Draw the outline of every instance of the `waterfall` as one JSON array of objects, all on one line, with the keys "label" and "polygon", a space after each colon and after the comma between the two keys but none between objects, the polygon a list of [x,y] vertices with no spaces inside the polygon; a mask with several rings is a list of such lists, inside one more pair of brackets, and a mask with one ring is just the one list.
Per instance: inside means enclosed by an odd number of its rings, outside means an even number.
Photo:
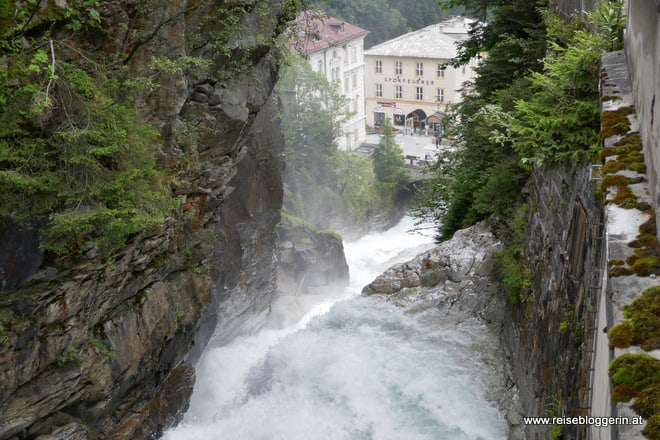
[{"label": "waterfall", "polygon": [[284,296],[274,305],[270,320],[259,333],[242,336],[221,347],[208,346],[197,367],[197,379],[190,407],[182,423],[164,434],[164,440],[415,440],[506,439],[507,425],[494,404],[486,399],[486,377],[474,350],[479,350],[479,338],[469,326],[442,326],[442,310],[436,307],[413,313],[379,298],[358,296],[363,287],[390,265],[405,261],[432,245],[432,237],[408,233],[413,221],[406,217],[397,226],[383,233],[372,233],[355,242],[344,244],[352,281],[346,289],[322,295]]}]

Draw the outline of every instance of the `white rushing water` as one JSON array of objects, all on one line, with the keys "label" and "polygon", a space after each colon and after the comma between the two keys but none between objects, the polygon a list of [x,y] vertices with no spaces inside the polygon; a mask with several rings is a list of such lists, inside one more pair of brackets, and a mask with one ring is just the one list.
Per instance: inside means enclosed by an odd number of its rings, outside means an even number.
[{"label": "white rushing water", "polygon": [[474,355],[473,335],[464,328],[442,328],[441,310],[434,308],[413,315],[378,298],[359,298],[361,288],[392,264],[408,260],[432,242],[432,237],[406,234],[413,222],[405,217],[400,224],[385,233],[371,234],[345,246],[351,277],[351,284],[346,290],[323,296],[282,298],[265,328],[256,334],[239,337],[223,347],[207,348],[197,367],[197,379],[190,407],[182,424],[164,434],[164,440],[450,440],[473,439],[493,440],[506,438],[506,424],[493,404],[487,401],[483,369]]}]

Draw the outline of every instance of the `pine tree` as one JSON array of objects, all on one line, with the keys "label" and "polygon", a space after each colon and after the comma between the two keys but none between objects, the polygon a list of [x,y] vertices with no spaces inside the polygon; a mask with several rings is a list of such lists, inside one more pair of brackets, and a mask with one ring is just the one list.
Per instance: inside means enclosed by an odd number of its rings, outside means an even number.
[{"label": "pine tree", "polygon": [[404,186],[410,177],[410,173],[405,167],[405,161],[403,157],[403,150],[395,141],[393,129],[389,119],[386,119],[382,126],[383,132],[383,136],[374,151],[374,171],[377,181],[377,185],[382,192],[393,193]]}]

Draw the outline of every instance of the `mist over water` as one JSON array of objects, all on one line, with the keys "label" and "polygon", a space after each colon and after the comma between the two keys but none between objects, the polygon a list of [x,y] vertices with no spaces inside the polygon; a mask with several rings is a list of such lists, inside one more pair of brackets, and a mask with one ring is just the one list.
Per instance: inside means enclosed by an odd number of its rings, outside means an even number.
[{"label": "mist over water", "polygon": [[429,247],[433,240],[432,236],[412,235],[405,233],[412,225],[412,219],[405,218],[400,224],[385,233],[371,234],[345,246],[351,277],[350,286],[344,290],[321,295],[280,298],[265,328],[256,334],[239,337],[223,347],[209,346],[197,367],[197,379],[190,408],[182,424],[166,433],[164,440],[418,440],[505,439],[507,427],[494,405],[485,399],[485,379],[474,351],[479,348],[470,327],[442,326],[442,310],[432,308],[414,314],[376,298],[359,297],[361,288],[392,264],[405,261]]}]

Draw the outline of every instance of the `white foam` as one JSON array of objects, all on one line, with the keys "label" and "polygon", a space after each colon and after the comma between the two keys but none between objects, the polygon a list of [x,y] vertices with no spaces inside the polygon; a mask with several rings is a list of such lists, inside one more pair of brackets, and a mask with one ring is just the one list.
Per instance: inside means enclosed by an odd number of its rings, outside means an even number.
[{"label": "white foam", "polygon": [[357,297],[363,279],[370,281],[398,256],[402,248],[432,242],[432,237],[412,238],[402,232],[409,226],[400,224],[399,233],[374,234],[358,242],[345,245],[354,278],[349,291],[322,297],[316,305],[305,304],[307,313],[282,328],[271,327],[253,335],[240,337],[225,346],[207,350],[198,366],[197,381],[190,408],[183,423],[165,434],[164,440],[379,440],[506,439],[506,424],[492,404],[486,401],[483,372],[473,353],[479,349],[479,338],[473,331],[467,338],[464,329],[442,327],[442,313],[436,309],[416,315],[377,299]]}]

